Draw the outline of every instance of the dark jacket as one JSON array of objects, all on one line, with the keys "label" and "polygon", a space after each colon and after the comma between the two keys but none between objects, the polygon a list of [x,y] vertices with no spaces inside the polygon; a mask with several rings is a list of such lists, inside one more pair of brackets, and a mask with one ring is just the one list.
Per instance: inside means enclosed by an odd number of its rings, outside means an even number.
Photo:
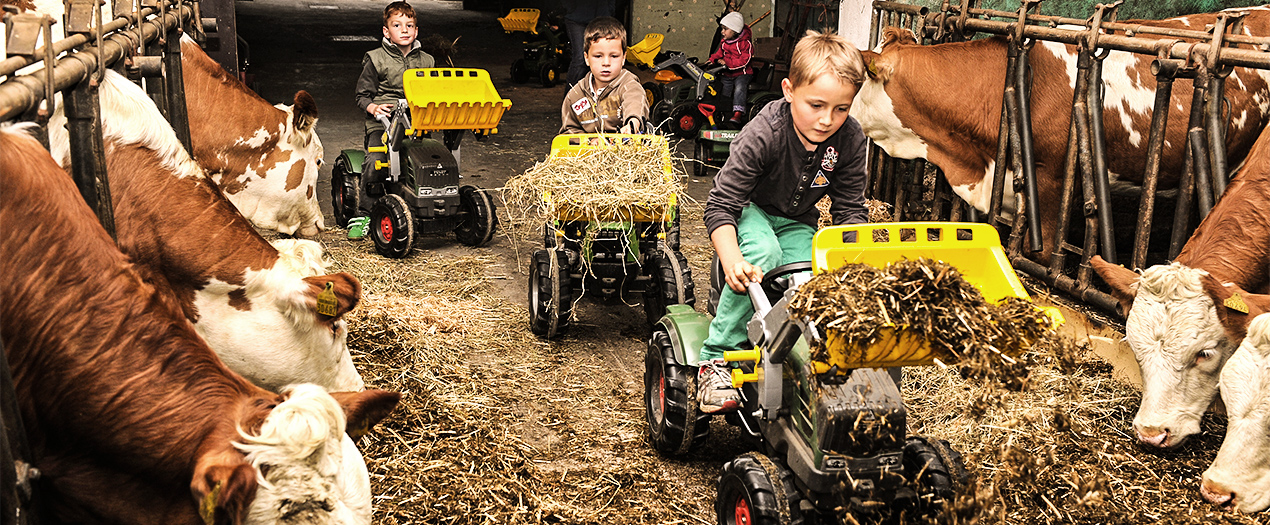
[{"label": "dark jacket", "polygon": [[367,52],[363,59],[363,70],[357,81],[355,97],[355,102],[366,118],[367,131],[378,129],[382,130],[382,125],[365,112],[370,104],[394,103],[399,99],[405,98],[403,77],[406,70],[411,69],[434,67],[434,58],[422,50],[420,43],[416,40],[408,54],[403,56],[397,46],[382,38],[380,47]]},{"label": "dark jacket", "polygon": [[731,145],[729,158],[715,179],[705,207],[704,218],[708,234],[728,223],[735,227],[744,207],[752,202],[770,215],[786,217],[816,227],[820,214],[815,204],[827,193],[831,199],[830,213],[834,224],[851,224],[867,222],[868,214],[864,205],[866,140],[858,122],[850,116],[836,133],[818,145],[814,152],[807,152],[793,128],[789,103],[782,98],[769,104],[744,127]]}]

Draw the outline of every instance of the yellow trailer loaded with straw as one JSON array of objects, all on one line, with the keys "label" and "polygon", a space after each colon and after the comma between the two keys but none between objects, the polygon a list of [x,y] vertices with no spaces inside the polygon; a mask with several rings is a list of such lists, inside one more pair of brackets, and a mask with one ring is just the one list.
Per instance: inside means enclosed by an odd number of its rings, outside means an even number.
[{"label": "yellow trailer loaded with straw", "polygon": [[544,226],[543,248],[534,252],[530,261],[529,300],[531,328],[536,335],[552,338],[569,325],[575,302],[587,291],[604,297],[626,299],[626,293],[641,295],[650,324],[663,316],[668,305],[695,303],[691,270],[679,249],[679,199],[683,188],[681,177],[672,169],[667,138],[653,135],[597,134],[570,134],[555,137],[548,159],[507,183],[503,193],[511,208],[536,209]]}]

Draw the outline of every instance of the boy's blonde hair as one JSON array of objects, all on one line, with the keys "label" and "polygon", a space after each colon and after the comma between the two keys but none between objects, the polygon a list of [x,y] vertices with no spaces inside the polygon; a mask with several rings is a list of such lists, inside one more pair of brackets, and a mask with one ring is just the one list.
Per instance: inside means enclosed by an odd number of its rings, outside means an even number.
[{"label": "boy's blonde hair", "polygon": [[842,36],[831,32],[824,33],[808,30],[805,35],[797,44],[792,55],[788,77],[793,87],[797,87],[811,83],[821,75],[832,74],[844,83],[849,83],[858,89],[865,80],[865,71],[861,54],[855,46]]},{"label": "boy's blonde hair", "polygon": [[416,12],[410,4],[404,1],[395,1],[385,7],[383,15],[383,23],[384,27],[388,27],[388,20],[394,15],[402,15],[418,24]]},{"label": "boy's blonde hair", "polygon": [[621,44],[621,48],[623,52],[626,50],[626,30],[618,20],[612,17],[600,17],[593,20],[585,27],[584,34],[584,51],[588,51],[592,43],[602,39],[617,39]]}]

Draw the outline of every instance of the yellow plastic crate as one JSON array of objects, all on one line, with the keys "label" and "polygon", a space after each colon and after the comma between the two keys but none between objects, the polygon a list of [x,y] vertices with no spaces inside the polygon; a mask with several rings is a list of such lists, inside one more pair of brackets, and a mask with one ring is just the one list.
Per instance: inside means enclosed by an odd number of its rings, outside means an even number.
[{"label": "yellow plastic crate", "polygon": [[[552,140],[550,157],[566,157],[579,156],[597,148],[612,147],[616,145],[638,141],[655,148],[661,148],[662,154],[664,176],[670,179],[675,177],[671,163],[667,137],[656,135],[609,134],[561,134]],[[667,206],[635,206],[614,216],[596,217],[590,215],[566,202],[553,202],[550,194],[542,196],[550,209],[554,206],[554,212],[550,215],[558,220],[569,221],[592,221],[663,222],[673,220],[678,196],[673,194],[668,201]]]},{"label": "yellow plastic crate", "polygon": [[[998,232],[990,225],[978,223],[903,222],[899,223],[877,223],[830,227],[821,230],[814,236],[814,272],[818,274],[851,263],[865,263],[880,268],[893,261],[926,257],[946,262],[959,270],[967,282],[977,287],[987,301],[995,303],[1007,297],[1030,298],[1002,249]],[[814,364],[820,373],[835,365],[841,369],[928,365],[934,363],[929,342],[899,326],[882,330],[880,339],[862,352],[844,348],[845,342],[830,331],[826,343],[830,362]],[[1042,307],[1054,327],[1065,321],[1056,308]],[[875,242],[873,232],[879,230],[887,231],[888,240]],[[1027,348],[1002,348],[1006,355],[1019,355]],[[847,232],[855,232],[855,240],[847,241]]]},{"label": "yellow plastic crate", "polygon": [[638,64],[642,64],[648,67],[653,67],[656,55],[660,52],[661,46],[664,40],[664,35],[659,33],[648,33],[641,41],[627,48],[626,56],[628,61]]},{"label": "yellow plastic crate", "polygon": [[403,81],[406,98],[410,105],[412,132],[424,132],[455,129],[472,130],[477,133],[496,133],[502,115],[512,105],[510,99],[503,99],[498,95],[486,70],[463,68],[428,68],[406,70]]},{"label": "yellow plastic crate", "polygon": [[537,34],[536,28],[540,13],[540,9],[528,8],[513,8],[506,17],[497,18],[506,33],[521,31]]}]

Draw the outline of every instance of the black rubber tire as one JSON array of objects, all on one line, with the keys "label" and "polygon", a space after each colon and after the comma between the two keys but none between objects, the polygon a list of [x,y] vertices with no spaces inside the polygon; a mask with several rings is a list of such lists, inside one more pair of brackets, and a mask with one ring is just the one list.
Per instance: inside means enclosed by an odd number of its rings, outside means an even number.
[{"label": "black rubber tire", "polygon": [[463,219],[454,231],[459,242],[465,245],[475,247],[483,246],[493,238],[497,222],[495,204],[486,192],[474,186],[465,185],[459,188],[460,211],[464,212]]},{"label": "black rubber tire", "polygon": [[572,313],[573,302],[572,285],[567,255],[564,250],[536,250],[532,256],[530,268],[528,287],[531,332],[538,336],[550,339],[561,333],[568,327]]},{"label": "black rubber tire", "polygon": [[671,133],[670,114],[672,107],[670,101],[662,100],[655,105],[650,107],[650,120],[653,124],[657,132],[662,133]]},{"label": "black rubber tire", "polygon": [[708,437],[711,415],[700,413],[697,400],[697,367],[676,363],[672,344],[665,329],[655,329],[650,338],[645,358],[644,397],[649,442],[658,453],[668,456],[682,456],[701,443]]},{"label": "black rubber tire", "polygon": [[527,82],[530,80],[532,73],[532,69],[530,64],[525,58],[519,58],[514,61],[511,66],[511,79],[514,84],[522,84]]},{"label": "black rubber tire", "polygon": [[753,105],[751,105],[747,114],[747,122],[754,120],[760,111],[770,102],[783,98],[781,95],[773,94],[768,94],[757,99]]},{"label": "black rubber tire", "polygon": [[794,525],[803,523],[799,505],[801,496],[795,485],[793,472],[759,452],[748,452],[725,464],[718,481],[718,490],[715,506],[718,525]]},{"label": "black rubber tire", "polygon": [[705,143],[701,140],[695,141],[694,156],[693,175],[698,178],[706,176],[710,170],[707,165],[708,159],[708,155]]},{"label": "black rubber tire", "polygon": [[653,81],[649,81],[642,84],[644,91],[646,100],[650,109],[657,105],[663,98],[663,93],[661,84]]},{"label": "black rubber tire", "polygon": [[702,125],[704,118],[696,107],[695,102],[681,104],[673,107],[669,113],[670,123],[670,131],[676,136],[683,139],[690,139],[695,138]]},{"label": "black rubber tire", "polygon": [[405,258],[412,249],[415,238],[415,227],[412,212],[400,196],[393,194],[389,194],[377,200],[371,210],[369,226],[376,250],[380,255],[390,258]]},{"label": "black rubber tire", "polygon": [[659,242],[655,252],[650,253],[646,261],[649,278],[645,289],[643,300],[645,312],[650,326],[654,326],[665,314],[669,305],[680,304],[695,305],[695,288],[691,274],[691,268],[682,252],[670,249],[665,243]]},{"label": "black rubber tire", "polygon": [[347,165],[348,158],[342,155],[336,161],[332,169],[331,184],[333,213],[337,227],[346,228],[350,220],[359,215],[360,183],[360,176],[352,172]]},{"label": "black rubber tire", "polygon": [[958,491],[966,486],[969,476],[965,468],[961,455],[950,447],[947,441],[921,436],[909,436],[906,441],[903,453],[903,464],[905,476],[917,494],[916,507],[908,513],[910,517],[920,516],[937,519],[943,508],[944,502],[954,499]]},{"label": "black rubber tire", "polygon": [[722,293],[728,286],[722,268],[721,261],[716,254],[712,258],[710,265],[710,290],[707,311],[712,316],[716,315],[717,307]]},{"label": "black rubber tire", "polygon": [[681,244],[680,239],[681,229],[680,225],[681,221],[681,212],[676,208],[674,218],[669,226],[665,231],[666,235],[665,239],[667,246],[676,251],[680,250]]},{"label": "black rubber tire", "polygon": [[556,85],[559,76],[553,64],[545,64],[540,68],[539,75],[539,80],[543,87],[549,88]]}]

